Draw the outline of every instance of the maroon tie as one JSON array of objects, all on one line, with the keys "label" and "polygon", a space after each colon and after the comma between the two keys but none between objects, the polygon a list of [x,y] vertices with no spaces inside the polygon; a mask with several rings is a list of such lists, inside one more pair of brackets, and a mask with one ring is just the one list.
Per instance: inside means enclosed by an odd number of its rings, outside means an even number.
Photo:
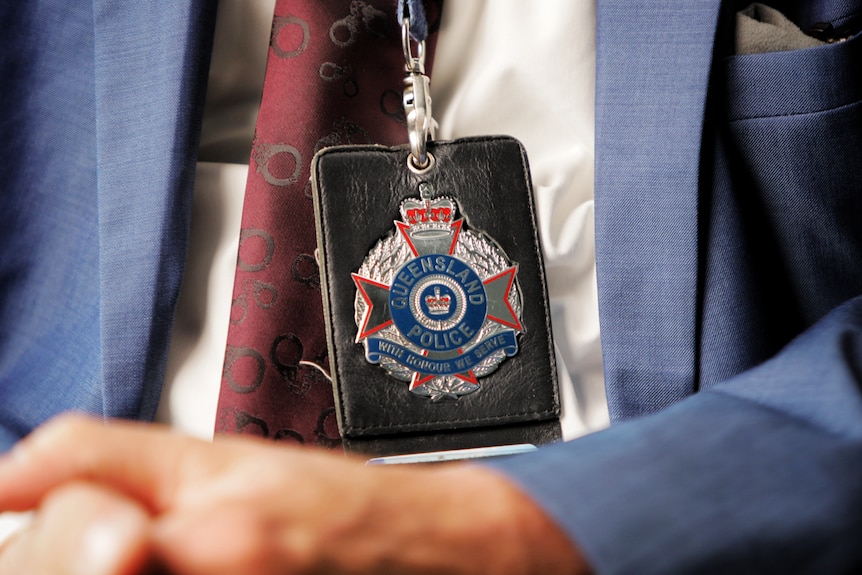
[{"label": "maroon tie", "polygon": [[[395,17],[395,0],[277,0],[262,98],[250,160],[225,361],[215,431],[245,433],[330,447],[340,446],[331,385],[323,373],[328,367],[318,268],[314,254],[316,245],[309,177],[311,159],[317,150],[331,145],[375,143],[393,145],[408,141],[401,103],[405,62],[401,44],[401,28]],[[430,71],[434,34],[427,41],[428,65]],[[428,21],[434,23],[439,14],[429,5]],[[344,229],[344,242],[350,242],[351,229]]]}]

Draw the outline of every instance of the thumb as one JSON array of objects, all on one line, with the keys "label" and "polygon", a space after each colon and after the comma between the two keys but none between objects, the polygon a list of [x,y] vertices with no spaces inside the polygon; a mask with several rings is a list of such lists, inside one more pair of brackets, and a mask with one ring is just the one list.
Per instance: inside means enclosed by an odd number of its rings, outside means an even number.
[{"label": "thumb", "polygon": [[70,483],[50,493],[45,499],[32,524],[8,543],[0,555],[0,575],[27,573],[50,573],[72,575],[129,575],[140,572],[147,560],[150,544],[150,519],[147,513],[133,502],[109,490],[85,483]]}]

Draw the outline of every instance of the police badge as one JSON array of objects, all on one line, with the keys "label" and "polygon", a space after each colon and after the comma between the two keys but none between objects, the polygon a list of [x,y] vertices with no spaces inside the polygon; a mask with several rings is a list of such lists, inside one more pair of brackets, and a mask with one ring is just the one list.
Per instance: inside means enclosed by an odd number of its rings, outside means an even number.
[{"label": "police badge", "polygon": [[367,361],[380,365],[394,378],[410,382],[409,391],[433,400],[454,399],[478,390],[480,378],[494,371],[504,359],[517,353],[517,334],[525,330],[520,318],[521,296],[517,281],[517,267],[508,260],[500,247],[483,233],[465,228],[452,199],[446,196],[434,197],[433,187],[428,183],[418,186],[422,197],[405,199],[400,206],[401,220],[395,223],[396,232],[377,243],[353,277],[357,290],[355,302],[357,330],[356,341],[364,344]]},{"label": "police badge", "polygon": [[375,145],[326,147],[318,152],[312,164],[312,184],[330,368],[340,432],[346,449],[369,454],[385,455],[520,444],[539,444],[560,439],[559,401],[545,280],[527,159],[520,142],[500,135],[434,143],[428,78],[424,74],[421,43],[418,59],[411,56],[408,26],[405,21],[403,40],[408,72],[404,100],[410,145],[390,148]]}]

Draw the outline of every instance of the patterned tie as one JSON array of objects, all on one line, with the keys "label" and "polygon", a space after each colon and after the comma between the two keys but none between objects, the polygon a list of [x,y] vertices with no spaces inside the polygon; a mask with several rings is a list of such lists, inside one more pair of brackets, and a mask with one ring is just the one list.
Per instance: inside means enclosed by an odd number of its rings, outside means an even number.
[{"label": "patterned tie", "polygon": [[[313,209],[309,179],[311,159],[316,151],[330,145],[375,143],[393,145],[407,142],[407,131],[401,103],[405,63],[401,43],[401,25],[396,21],[394,0],[277,0],[262,99],[251,156],[244,205],[232,309],[216,423],[216,432],[250,433],[276,439],[332,447],[340,446],[331,385],[322,370],[329,370],[317,262]],[[440,4],[428,6],[427,20],[435,24],[440,12]],[[428,71],[432,62],[434,33],[427,40]],[[350,229],[344,229],[344,242],[350,242]]]}]

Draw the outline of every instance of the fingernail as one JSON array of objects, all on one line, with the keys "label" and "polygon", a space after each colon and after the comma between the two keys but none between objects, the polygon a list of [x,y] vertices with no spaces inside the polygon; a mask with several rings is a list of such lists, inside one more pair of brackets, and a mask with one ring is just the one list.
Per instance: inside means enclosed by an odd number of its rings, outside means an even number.
[{"label": "fingernail", "polygon": [[82,537],[79,561],[76,571],[82,575],[89,573],[93,575],[99,575],[111,573],[115,569],[120,557],[122,541],[122,536],[118,531],[118,527],[112,523],[100,522],[87,527]]},{"label": "fingernail", "polygon": [[108,575],[116,573],[128,560],[133,547],[139,544],[141,523],[136,517],[123,517],[96,521],[87,527],[81,537],[80,553],[73,572],[79,575]]}]

